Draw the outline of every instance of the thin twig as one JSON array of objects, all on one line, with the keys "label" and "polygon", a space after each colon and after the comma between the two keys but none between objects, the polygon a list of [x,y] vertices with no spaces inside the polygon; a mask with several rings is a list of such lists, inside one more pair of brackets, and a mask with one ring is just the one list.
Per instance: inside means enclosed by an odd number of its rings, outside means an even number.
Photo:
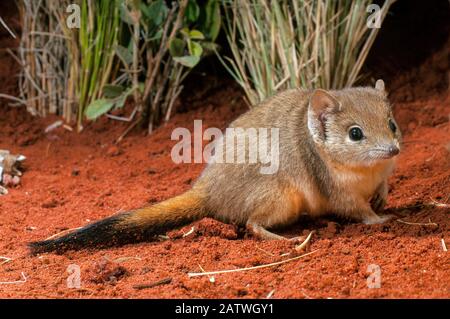
[{"label": "thin twig", "polygon": [[190,277],[194,277],[206,275],[208,276],[210,275],[228,273],[245,271],[258,269],[276,266],[282,264],[297,260],[312,254],[318,251],[318,249],[311,252],[295,257],[281,261],[268,264],[261,265],[252,267],[241,268],[235,269],[223,270],[207,272],[197,273],[188,273],[189,278]]},{"label": "thin twig", "polygon": [[275,289],[274,289],[270,291],[266,297],[266,299],[271,299],[274,293],[275,293]]},{"label": "thin twig", "polygon": [[0,259],[3,259],[3,262],[0,263],[0,265],[2,265],[12,261],[13,259],[8,257],[0,256]]},{"label": "thin twig", "polygon": [[136,119],[117,139],[116,142],[117,143],[121,142],[126,135],[136,126],[142,121],[142,117]]},{"label": "thin twig", "polygon": [[4,27],[11,35],[15,40],[17,38],[13,31],[11,30],[1,17],[0,18],[0,22]]},{"label": "thin twig", "polygon": [[443,238],[441,238],[441,242],[443,250],[446,252],[448,251],[446,244]]},{"label": "thin twig", "polygon": [[[209,277],[209,281],[212,283],[216,282],[215,281],[215,277],[213,276],[207,276]],[[203,267],[199,264],[198,265],[199,267],[204,274],[206,272]]]},{"label": "thin twig", "polygon": [[3,98],[12,100],[24,105],[26,105],[27,104],[25,100],[18,98],[17,97],[6,94],[0,93],[0,98]]},{"label": "thin twig", "polygon": [[0,284],[17,284],[24,283],[28,280],[27,279],[24,272],[21,272],[22,279],[17,281],[10,281],[4,282],[0,282]]},{"label": "thin twig", "polygon": [[441,203],[431,198],[430,197],[431,201],[430,205],[432,205],[438,207],[450,208],[450,204],[447,204]]},{"label": "thin twig", "polygon": [[195,228],[194,225],[188,232],[182,235],[183,238],[188,236],[194,232]]},{"label": "thin twig", "polygon": [[131,122],[133,119],[137,111],[137,107],[136,106],[129,117],[124,117],[118,116],[111,114],[106,114],[107,117],[114,120],[122,121],[127,122]]},{"label": "thin twig", "polygon": [[161,285],[168,284],[172,282],[172,278],[169,277],[152,283],[144,284],[138,284],[133,286],[134,289],[140,290],[144,289],[151,288]]},{"label": "thin twig", "polygon": [[78,228],[67,229],[62,231],[47,238],[44,240],[50,240],[61,235],[61,236],[72,231],[78,230],[82,228],[83,227],[76,227]]},{"label": "thin twig", "polygon": [[397,219],[396,221],[401,223],[409,225],[426,226],[431,226],[438,227],[438,224],[433,222],[425,223],[420,223],[410,222],[404,221],[400,219]]},{"label": "thin twig", "polygon": [[299,245],[295,247],[295,248],[296,251],[300,251],[304,249],[308,244],[309,243],[313,233],[315,232],[313,231],[311,231],[305,240]]}]

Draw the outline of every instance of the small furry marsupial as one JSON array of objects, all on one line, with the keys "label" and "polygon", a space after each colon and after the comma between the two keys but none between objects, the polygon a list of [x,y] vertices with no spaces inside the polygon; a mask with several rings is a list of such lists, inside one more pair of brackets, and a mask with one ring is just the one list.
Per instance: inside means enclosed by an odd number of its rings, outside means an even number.
[{"label": "small furry marsupial", "polygon": [[31,243],[30,247],[33,253],[95,247],[106,247],[147,240],[170,229],[206,217],[211,217],[221,221],[244,225],[255,235],[264,239],[286,239],[273,233],[269,229],[294,223],[303,212],[313,217],[331,213],[369,224],[382,223],[392,216],[378,216],[385,206],[388,190],[387,179],[394,169],[394,157],[399,153],[401,134],[394,119],[383,81],[378,79],[375,88],[363,87],[327,91],[319,89],[309,91],[298,89],[288,90],[268,99],[235,120],[229,127],[250,128],[279,128],[279,169],[273,174],[260,174],[261,163],[228,164],[220,163],[209,163],[190,191],[152,206],[106,218],[59,238]]}]

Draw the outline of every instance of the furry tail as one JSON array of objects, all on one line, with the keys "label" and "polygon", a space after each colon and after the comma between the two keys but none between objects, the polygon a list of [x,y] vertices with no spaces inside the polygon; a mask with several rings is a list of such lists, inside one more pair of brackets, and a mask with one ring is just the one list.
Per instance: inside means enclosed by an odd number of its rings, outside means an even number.
[{"label": "furry tail", "polygon": [[29,246],[32,254],[53,251],[60,253],[69,250],[75,250],[92,247],[101,248],[116,246],[150,240],[156,235],[176,227],[184,225],[206,216],[207,213],[203,203],[203,198],[199,191],[193,189],[183,194],[152,206],[121,214],[106,218],[84,227],[76,231],[58,238],[30,243]]}]

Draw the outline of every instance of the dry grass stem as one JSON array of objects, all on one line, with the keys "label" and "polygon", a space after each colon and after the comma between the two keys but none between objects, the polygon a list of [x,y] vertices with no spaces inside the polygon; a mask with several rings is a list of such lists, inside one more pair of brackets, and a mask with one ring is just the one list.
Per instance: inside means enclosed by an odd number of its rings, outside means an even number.
[{"label": "dry grass stem", "polygon": [[22,279],[17,281],[10,281],[0,282],[0,284],[5,284],[3,285],[12,284],[18,284],[25,283],[27,280],[27,278],[24,272],[21,272],[21,275]]},{"label": "dry grass stem", "polygon": [[188,273],[189,278],[190,277],[194,277],[206,275],[208,276],[211,275],[219,274],[236,272],[240,272],[271,267],[283,264],[303,258],[312,254],[318,251],[319,250],[314,250],[314,251],[304,254],[303,255],[291,258],[281,261],[268,264],[261,265],[252,267],[241,268],[235,269],[223,270],[207,272],[197,273]]},{"label": "dry grass stem", "polygon": [[67,229],[53,235],[45,239],[46,240],[51,240],[57,237],[67,234],[67,233],[81,229],[83,227],[76,227],[78,228]]}]

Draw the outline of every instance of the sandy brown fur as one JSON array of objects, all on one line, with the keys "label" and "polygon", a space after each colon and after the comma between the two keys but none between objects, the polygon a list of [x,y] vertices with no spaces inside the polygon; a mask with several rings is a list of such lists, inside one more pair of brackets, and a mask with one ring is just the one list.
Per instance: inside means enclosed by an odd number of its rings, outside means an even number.
[{"label": "sandy brown fur", "polygon": [[[400,146],[400,132],[393,133],[388,127],[388,119],[392,118],[392,112],[383,89],[363,88],[355,88],[338,91],[307,91],[298,89],[288,90],[268,99],[235,120],[229,127],[250,128],[278,128],[280,145],[279,169],[275,174],[260,174],[261,163],[232,164],[212,163],[207,166],[192,189],[185,194],[155,205],[129,213],[122,218],[113,220],[112,230],[145,230],[144,235],[154,234],[205,216],[210,216],[219,220],[246,226],[258,236],[263,238],[282,239],[271,232],[270,228],[292,224],[304,213],[315,217],[332,213],[366,223],[380,223],[388,218],[375,214],[383,208],[387,193],[387,179],[394,168],[394,157],[378,158],[386,144]],[[347,130],[355,121],[367,131],[367,139],[359,143],[348,142]],[[53,247],[49,243],[38,247]]]}]

